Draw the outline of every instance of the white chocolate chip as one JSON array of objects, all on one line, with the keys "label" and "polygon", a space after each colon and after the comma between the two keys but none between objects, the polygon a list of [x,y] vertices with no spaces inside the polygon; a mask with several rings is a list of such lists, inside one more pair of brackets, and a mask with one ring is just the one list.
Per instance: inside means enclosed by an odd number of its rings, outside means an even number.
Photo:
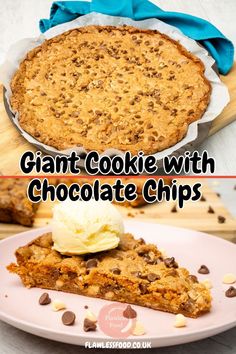
[{"label": "white chocolate chip", "polygon": [[197,300],[198,296],[199,296],[195,290],[190,290],[188,293],[189,297],[193,300],[195,300],[193,301]]},{"label": "white chocolate chip", "polygon": [[206,286],[205,287],[208,289],[211,289],[213,286],[210,280],[208,279],[204,279],[206,280],[202,281],[202,284]]},{"label": "white chocolate chip", "polygon": [[113,298],[114,296],[114,292],[110,291],[105,294],[105,298],[108,299],[108,300]]},{"label": "white chocolate chip", "polygon": [[181,314],[177,314],[175,317],[175,321],[174,326],[177,328],[185,327],[186,325],[186,318],[185,316]]},{"label": "white chocolate chip", "polygon": [[65,283],[61,280],[57,280],[56,282],[56,286],[57,288],[61,288],[64,284]]},{"label": "white chocolate chip", "polygon": [[141,322],[137,321],[136,321],[135,325],[132,331],[132,334],[136,336],[140,336],[145,334],[146,332],[144,327]]},{"label": "white chocolate chip", "polygon": [[56,312],[61,310],[66,309],[66,305],[60,300],[56,299],[52,302],[52,310]]},{"label": "white chocolate chip", "polygon": [[85,317],[86,318],[93,322],[97,322],[97,318],[94,313],[89,310],[86,310]]},{"label": "white chocolate chip", "polygon": [[232,284],[236,282],[236,276],[232,273],[228,273],[224,275],[223,279],[223,283],[228,284]]},{"label": "white chocolate chip", "polygon": [[88,292],[89,290],[88,296],[92,296],[92,297],[98,294],[100,289],[101,288],[97,285],[91,285],[90,287],[89,285]]}]

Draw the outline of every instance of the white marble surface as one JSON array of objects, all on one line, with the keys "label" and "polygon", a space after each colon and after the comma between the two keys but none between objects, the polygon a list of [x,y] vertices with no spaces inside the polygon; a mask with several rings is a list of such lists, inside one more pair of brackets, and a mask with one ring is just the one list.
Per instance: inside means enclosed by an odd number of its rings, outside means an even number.
[{"label": "white marble surface", "polygon": [[[38,23],[39,19],[43,17],[48,17],[51,1],[45,0],[0,0],[0,11],[1,15],[0,26],[0,63],[10,45],[21,38],[30,37],[39,34]],[[151,0],[156,4],[167,10],[179,11],[189,13],[206,19],[210,21],[214,24],[227,36],[236,44],[236,28],[235,24],[236,4],[236,0],[193,0],[189,1],[183,0]],[[209,154],[216,158],[216,175],[236,175],[236,121],[224,129],[208,139],[200,148],[201,151],[208,150]]]}]

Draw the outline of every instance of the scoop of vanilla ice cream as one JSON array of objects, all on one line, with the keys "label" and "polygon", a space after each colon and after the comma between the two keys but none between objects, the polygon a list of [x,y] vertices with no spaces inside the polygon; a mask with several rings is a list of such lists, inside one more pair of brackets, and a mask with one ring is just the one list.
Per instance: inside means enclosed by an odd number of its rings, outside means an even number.
[{"label": "scoop of vanilla ice cream", "polygon": [[83,201],[77,201],[75,202],[68,200],[56,205],[54,208],[52,224],[52,235],[54,244],[53,248],[59,252],[66,255],[78,255],[98,252],[115,248],[118,246],[120,240],[119,236],[124,232],[124,227],[122,217],[116,208],[109,202],[91,200],[87,202]]}]

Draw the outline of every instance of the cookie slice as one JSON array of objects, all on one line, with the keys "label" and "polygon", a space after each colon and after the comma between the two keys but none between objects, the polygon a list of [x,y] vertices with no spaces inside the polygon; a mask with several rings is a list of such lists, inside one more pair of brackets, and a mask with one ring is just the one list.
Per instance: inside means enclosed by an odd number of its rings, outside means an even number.
[{"label": "cookie slice", "polygon": [[52,233],[48,233],[41,236],[25,246],[19,248],[16,252],[17,264],[12,263],[7,268],[11,272],[19,275],[23,283],[27,288],[36,287],[56,290],[93,297],[139,305],[176,314],[181,313],[186,316],[195,318],[209,311],[211,307],[211,298],[210,291],[185,269],[180,267],[173,257],[165,258],[154,244],[145,244],[143,239],[136,240],[131,234],[124,234],[117,249],[83,256],[63,256],[53,249]]}]

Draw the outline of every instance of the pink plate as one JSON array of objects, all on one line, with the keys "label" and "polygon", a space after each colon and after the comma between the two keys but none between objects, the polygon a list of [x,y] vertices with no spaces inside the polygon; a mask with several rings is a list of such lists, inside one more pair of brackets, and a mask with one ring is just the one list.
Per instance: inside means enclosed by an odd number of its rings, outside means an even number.
[{"label": "pink plate", "polygon": [[[229,286],[223,284],[222,279],[225,273],[236,273],[236,245],[213,236],[190,230],[143,222],[130,221],[125,223],[126,231],[143,238],[148,242],[156,243],[159,248],[163,248],[169,256],[174,256],[181,266],[188,268],[192,274],[198,275],[199,280],[210,279],[213,285],[212,291],[213,303],[211,312],[197,319],[187,319],[187,326],[183,328],[174,328],[174,315],[136,306],[133,306],[138,314],[138,318],[146,330],[146,334],[139,337],[130,336],[122,340],[135,341],[150,341],[153,347],[160,347],[180,344],[202,339],[219,333],[236,326],[236,298],[227,298],[224,293]],[[46,228],[33,230],[17,235],[0,242],[0,277],[1,281],[0,294],[0,319],[16,327],[33,334],[54,340],[77,345],[83,345],[87,342],[111,342],[112,338],[102,332],[99,327],[96,332],[83,332],[84,305],[88,306],[97,316],[103,306],[110,303],[107,301],[54,291],[48,291],[52,299],[60,299],[66,304],[67,309],[76,313],[76,322],[74,326],[64,326],[61,321],[62,312],[53,312],[50,306],[39,306],[38,300],[43,291],[42,289],[26,289],[21,283],[18,277],[8,273],[5,267],[14,260],[14,251],[20,246],[25,244],[39,235],[50,229]],[[197,274],[198,267],[203,264],[207,265],[210,270],[210,274],[206,275]]]}]

